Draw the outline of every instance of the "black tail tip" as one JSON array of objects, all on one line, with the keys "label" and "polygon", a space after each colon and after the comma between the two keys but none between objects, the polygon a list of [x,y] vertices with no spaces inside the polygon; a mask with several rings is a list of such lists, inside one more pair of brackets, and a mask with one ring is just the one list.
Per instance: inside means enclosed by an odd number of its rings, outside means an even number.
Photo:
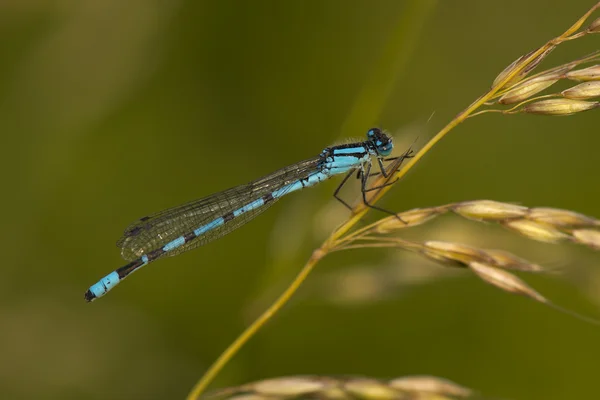
[{"label": "black tail tip", "polygon": [[84,297],[87,303],[88,302],[92,302],[97,297],[89,290],[88,289],[85,293]]}]

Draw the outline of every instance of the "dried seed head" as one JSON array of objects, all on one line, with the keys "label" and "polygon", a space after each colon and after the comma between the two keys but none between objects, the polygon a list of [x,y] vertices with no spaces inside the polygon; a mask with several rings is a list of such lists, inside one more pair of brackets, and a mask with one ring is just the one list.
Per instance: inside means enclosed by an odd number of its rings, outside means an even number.
[{"label": "dried seed head", "polygon": [[490,259],[493,260],[493,266],[506,269],[530,272],[536,272],[543,271],[542,267],[536,264],[531,263],[523,259],[503,250],[493,249],[486,249],[485,252]]},{"label": "dried seed head", "polygon": [[414,209],[398,214],[398,218],[394,216],[388,217],[384,219],[375,227],[374,232],[381,233],[387,233],[395,230],[419,225],[425,223],[439,214],[438,210],[434,208],[423,208],[421,209]]},{"label": "dried seed head", "polygon": [[502,222],[502,225],[522,235],[538,241],[553,243],[569,238],[567,235],[550,225],[544,223],[540,223],[535,221],[519,219],[520,220],[514,220]]},{"label": "dried seed head", "polygon": [[440,241],[428,241],[423,244],[424,248],[422,250],[425,255],[437,261],[452,265],[457,263],[464,266],[473,261],[478,260],[486,259],[485,254],[481,251],[472,247],[460,244]]},{"label": "dried seed head", "polygon": [[600,250],[600,231],[596,230],[588,229],[580,229],[572,231],[572,234],[575,240],[579,243]]},{"label": "dried seed head", "polygon": [[559,80],[569,68],[559,70],[538,76],[520,83],[503,95],[498,102],[505,105],[518,103],[527,99],[551,86]]},{"label": "dried seed head", "polygon": [[443,254],[438,251],[423,248],[421,251],[422,254],[432,260],[448,266],[457,267],[463,267],[466,265],[462,262],[458,261]]},{"label": "dried seed head", "polygon": [[600,32],[600,17],[598,17],[590,24],[586,30],[587,32],[592,33],[596,33]]},{"label": "dried seed head", "polygon": [[[344,392],[342,388],[336,386],[332,386],[324,390],[314,397],[316,399],[322,398],[323,399],[330,399],[334,400],[337,399],[342,400],[347,398],[348,394]],[[276,399],[269,399],[272,400],[278,400]],[[310,398],[314,398],[312,397],[307,397]]]},{"label": "dried seed head", "polygon": [[273,399],[269,396],[265,395],[261,395],[254,393],[249,393],[245,394],[240,394],[229,397],[227,397],[227,400],[271,400]]},{"label": "dried seed head", "polygon": [[[538,56],[527,65],[524,69],[505,84],[502,88],[506,87],[510,87],[521,80],[543,60],[554,48],[553,46],[546,49],[543,53]],[[536,51],[536,50],[532,51],[527,54],[520,57],[503,70],[495,79],[493,82],[493,86],[495,86],[508,75],[517,69],[521,67],[522,62]]]},{"label": "dried seed head", "polygon": [[496,221],[526,216],[528,209],[525,207],[507,203],[498,202],[490,200],[473,200],[475,201],[470,201],[459,203],[452,208],[454,212],[466,218],[474,220]]},{"label": "dried seed head", "polygon": [[543,303],[547,303],[546,299],[520,279],[508,272],[480,262],[473,262],[469,264],[469,268],[475,272],[482,280],[505,291],[515,294],[526,296]]},{"label": "dried seed head", "polygon": [[391,380],[388,384],[393,388],[405,391],[423,393],[423,392],[435,394],[447,395],[459,397],[467,397],[473,394],[472,390],[457,384],[449,380],[431,376],[408,376]]},{"label": "dried seed head", "polygon": [[571,99],[589,99],[600,96],[600,81],[590,81],[581,83],[571,88],[565,90],[561,92],[562,96]]},{"label": "dried seed head", "polygon": [[[514,61],[508,66],[495,78],[493,82],[493,86],[495,86],[502,80],[510,73],[515,70],[518,63],[524,59],[527,55],[520,57]],[[504,85],[504,87],[511,86],[508,84],[513,84],[521,80],[516,77],[511,80],[511,81]]]},{"label": "dried seed head", "polygon": [[326,383],[307,377],[284,377],[280,378],[276,378],[259,381],[245,386],[254,391],[269,396],[295,396],[304,395],[321,390],[327,386]]},{"label": "dried seed head", "polygon": [[591,81],[600,80],[600,65],[596,65],[583,69],[571,71],[565,74],[566,78],[573,80],[580,81]]},{"label": "dried seed head", "polygon": [[532,208],[526,217],[526,218],[530,220],[551,225],[557,227],[567,228],[582,227],[586,227],[598,225],[598,221],[582,214],[567,210],[548,208]]},{"label": "dried seed head", "polygon": [[442,400],[450,400],[459,397],[468,397],[472,395],[471,390],[448,380],[431,376],[417,376],[398,378],[388,381],[383,381],[367,377],[347,378],[336,378],[325,376],[291,376],[264,380],[219,390],[201,398],[213,400],[259,400],[296,399],[301,398],[341,400],[346,399],[399,400],[403,399]]},{"label": "dried seed head", "polygon": [[525,105],[522,109],[523,112],[534,114],[547,115],[553,115],[557,116],[568,115],[593,109],[600,106],[600,102],[592,102],[579,100],[563,99],[551,99],[547,100],[543,100]]},{"label": "dried seed head", "polygon": [[376,380],[363,378],[364,379],[354,379],[349,381],[344,384],[345,389],[352,394],[356,395],[358,398],[367,399],[394,399],[398,397],[398,392],[386,385]]}]

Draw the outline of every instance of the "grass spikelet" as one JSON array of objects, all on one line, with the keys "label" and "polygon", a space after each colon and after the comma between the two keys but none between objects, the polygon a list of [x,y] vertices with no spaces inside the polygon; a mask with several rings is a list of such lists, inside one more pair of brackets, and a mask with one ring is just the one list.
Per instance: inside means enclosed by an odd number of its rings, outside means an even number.
[{"label": "grass spikelet", "polygon": [[381,399],[393,399],[398,395],[398,391],[392,388],[388,385],[375,379],[363,378],[357,378],[344,383],[345,390],[358,398]]},{"label": "grass spikelet", "polygon": [[591,33],[599,33],[600,31],[600,18],[596,18],[588,27],[586,30],[586,32]]},{"label": "grass spikelet", "polygon": [[387,233],[399,229],[407,228],[423,224],[440,214],[440,208],[420,208],[407,211],[399,214],[399,218],[393,217],[388,217],[375,226],[374,232],[379,233]]},{"label": "grass spikelet", "polygon": [[557,305],[550,301],[519,278],[512,274],[506,271],[484,263],[474,262],[469,264],[469,268],[484,281],[504,291],[514,294],[524,296],[546,305],[558,311],[591,324],[600,325],[600,320],[585,316]]},{"label": "grass spikelet", "polygon": [[600,231],[596,230],[586,229],[577,229],[572,232],[575,241],[579,243],[595,249],[600,251]]},{"label": "grass spikelet", "polygon": [[548,224],[522,219],[512,220],[502,222],[502,225],[522,235],[538,241],[550,243],[555,243],[568,238],[568,235],[562,232],[556,228]]},{"label": "grass spikelet", "polygon": [[584,100],[594,98],[600,96],[600,81],[591,81],[589,82],[584,82],[571,88],[562,91],[561,94],[564,97],[569,99]]},{"label": "grass spikelet", "polygon": [[581,112],[595,109],[600,106],[600,102],[592,102],[579,100],[565,99],[548,99],[531,103],[524,106],[521,109],[513,112],[522,112],[534,114],[553,116],[566,116]]},{"label": "grass spikelet", "polygon": [[564,68],[559,70],[546,73],[520,83],[502,95],[498,101],[501,104],[508,105],[518,103],[526,100],[538,93],[550,87],[560,80],[568,68]]},{"label": "grass spikelet", "polygon": [[490,200],[476,200],[458,203],[450,208],[457,214],[469,219],[480,221],[498,221],[527,216],[528,209],[522,206]]},{"label": "grass spikelet", "polygon": [[551,208],[531,208],[526,216],[527,219],[541,223],[545,223],[560,228],[591,227],[600,225],[600,221],[595,219],[573,211]]},{"label": "grass spikelet", "polygon": [[538,265],[516,256],[513,254],[503,250],[495,249],[484,249],[486,254],[492,261],[493,259],[493,264],[500,268],[511,270],[527,272],[539,272],[544,271],[542,267]]},{"label": "grass spikelet", "polygon": [[389,381],[389,385],[394,388],[406,391],[437,394],[460,397],[466,398],[474,394],[472,390],[457,384],[449,380],[427,375],[418,375],[416,376],[408,376],[394,379]]},{"label": "grass spikelet", "polygon": [[[483,263],[495,268],[512,270],[530,272],[539,272],[543,271],[542,267],[514,255],[504,250],[492,249],[482,249],[462,244],[452,242],[432,241],[426,241],[421,246],[420,253],[429,258],[447,265],[469,267],[473,263]],[[413,243],[413,247],[407,249],[412,250],[415,246]]]},{"label": "grass spikelet", "polygon": [[565,77],[568,79],[578,81],[593,81],[600,80],[600,65],[595,65],[587,68],[571,71],[565,74]]},{"label": "grass spikelet", "polygon": [[472,390],[445,379],[429,376],[410,376],[397,378],[390,380],[384,380],[362,377],[354,377],[342,378],[326,376],[289,376],[248,383],[240,386],[222,389],[209,394],[202,398],[214,400],[264,400],[319,399],[353,400],[358,398],[366,400],[399,400],[403,399],[436,400],[469,399],[475,395]]},{"label": "grass spikelet", "polygon": [[472,262],[483,260],[487,259],[486,254],[478,249],[468,246],[456,243],[437,241],[426,241],[423,245],[422,254],[434,260],[451,265],[455,264],[459,264],[463,266],[467,266]]},{"label": "grass spikelet", "polygon": [[484,281],[505,291],[527,297],[542,303],[548,303],[545,297],[544,297],[516,276],[508,272],[484,263],[474,261],[468,264],[469,268]]},{"label": "grass spikelet", "polygon": [[[510,87],[517,83],[527,76],[538,64],[554,50],[555,46],[551,45],[540,54],[539,54],[532,59],[530,59],[536,52],[536,50],[532,51],[527,54],[520,57],[503,70],[493,81],[493,87],[498,86],[501,88]],[[510,74],[515,75],[502,85],[502,81],[506,79]]]},{"label": "grass spikelet", "polygon": [[278,378],[259,381],[249,385],[245,385],[244,387],[264,395],[287,396],[295,396],[320,391],[329,386],[326,382],[313,379],[306,377],[299,376],[295,377]]}]

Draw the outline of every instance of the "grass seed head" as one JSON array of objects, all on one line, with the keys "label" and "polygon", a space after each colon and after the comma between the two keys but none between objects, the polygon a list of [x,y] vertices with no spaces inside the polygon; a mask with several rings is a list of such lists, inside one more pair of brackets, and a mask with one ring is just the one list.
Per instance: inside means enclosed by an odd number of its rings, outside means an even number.
[{"label": "grass seed head", "polygon": [[600,250],[600,231],[591,229],[577,229],[572,232],[573,237],[578,243],[583,244],[595,249]]},{"label": "grass seed head", "polygon": [[592,22],[586,30],[587,32],[592,33],[596,33],[600,32],[600,17],[598,17]]},{"label": "grass seed head", "polygon": [[272,400],[274,399],[269,396],[255,393],[247,393],[243,394],[239,394],[226,398],[229,400]]},{"label": "grass seed head", "polygon": [[554,71],[548,74],[544,74],[522,82],[511,89],[500,98],[498,103],[507,105],[521,102],[546,89],[558,81],[564,73],[564,69],[559,71]]},{"label": "grass seed head", "polygon": [[350,393],[362,399],[394,399],[398,397],[398,391],[386,385],[382,382],[372,379],[362,378],[364,379],[354,379],[349,381],[344,384],[345,389]]},{"label": "grass seed head", "polygon": [[548,224],[524,219],[519,219],[515,220],[511,220],[502,222],[504,226],[522,235],[538,241],[551,243],[555,243],[568,238],[569,236]]},{"label": "grass seed head", "polygon": [[395,216],[388,217],[384,219],[375,227],[374,232],[381,233],[387,233],[396,230],[416,226],[425,223],[439,214],[438,210],[434,208],[418,208],[398,214],[399,219]]},{"label": "grass seed head", "polygon": [[561,92],[561,95],[566,98],[582,100],[594,98],[600,96],[600,81],[590,81],[581,83],[571,88],[565,90]]},{"label": "grass seed head", "polygon": [[524,105],[522,111],[527,113],[543,115],[564,116],[594,109],[600,106],[600,102],[592,102],[579,100],[565,99],[547,99]]},{"label": "grass seed head", "polygon": [[511,293],[525,296],[546,304],[547,300],[540,294],[520,279],[509,272],[499,269],[487,264],[478,262],[473,262],[469,264],[469,268],[479,276],[484,281],[503,290]]},{"label": "grass seed head", "polygon": [[534,221],[551,225],[556,227],[567,228],[582,227],[597,226],[599,225],[599,221],[579,213],[567,210],[550,208],[532,208],[525,218]]},{"label": "grass seed head", "polygon": [[527,207],[520,206],[508,203],[504,203],[490,200],[475,200],[456,204],[452,209],[456,213],[466,218],[479,221],[499,221],[507,219],[522,217],[526,215],[528,211]]},{"label": "grass seed head", "polygon": [[571,71],[565,74],[566,78],[573,80],[580,81],[593,81],[600,80],[600,65],[596,65],[583,69]]},{"label": "grass seed head", "polygon": [[457,384],[449,380],[431,376],[421,375],[423,376],[410,376],[394,379],[389,382],[390,386],[397,389],[410,392],[429,393],[462,397],[467,397],[472,395],[473,391],[470,389]]},{"label": "grass seed head", "polygon": [[[521,71],[515,76],[506,83],[503,87],[510,87],[521,80],[543,60],[554,48],[554,45],[546,49],[543,53],[538,56],[533,60]],[[536,51],[536,50],[532,51],[527,54],[520,57],[503,70],[494,80],[493,83],[494,88],[502,80],[517,69],[521,67],[522,62]]]},{"label": "grass seed head", "polygon": [[308,377],[295,377],[287,377],[268,379],[248,384],[248,388],[258,393],[268,396],[293,396],[304,395],[321,390],[326,386],[326,383],[318,380],[312,379]]},{"label": "grass seed head", "polygon": [[342,400],[346,399],[381,400],[407,400],[411,399],[430,400],[450,400],[458,398],[467,398],[473,395],[471,390],[446,379],[429,376],[411,376],[398,378],[387,381],[364,377],[337,378],[326,376],[289,376],[248,383],[237,387],[232,387],[218,390],[200,398],[215,400],[273,400],[296,399],[300,398]]},{"label": "grass seed head", "polygon": [[486,259],[485,255],[481,250],[468,246],[456,243],[437,241],[428,241],[423,244],[423,253],[428,257],[446,264],[453,265],[459,264],[462,266],[466,266],[471,262]]},{"label": "grass seed head", "polygon": [[531,263],[506,251],[502,250],[494,249],[486,249],[484,251],[491,260],[492,258],[494,266],[506,269],[513,270],[531,272],[537,272],[544,271],[542,267],[536,264]]},{"label": "grass seed head", "polygon": [[[493,86],[495,86],[502,80],[510,73],[515,70],[520,61],[527,56],[521,56],[504,69],[494,80],[493,82]],[[510,86],[510,84],[513,84],[517,82],[522,79],[522,76],[519,80],[517,76],[510,81],[505,84],[505,86]]]}]

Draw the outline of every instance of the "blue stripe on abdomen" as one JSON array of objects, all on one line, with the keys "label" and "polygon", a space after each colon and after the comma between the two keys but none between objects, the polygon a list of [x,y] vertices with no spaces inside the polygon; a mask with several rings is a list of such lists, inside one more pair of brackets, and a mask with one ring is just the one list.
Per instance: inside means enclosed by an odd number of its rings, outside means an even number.
[{"label": "blue stripe on abdomen", "polygon": [[[229,216],[228,220],[239,216],[244,213],[265,205],[265,200],[261,198],[251,202],[244,206],[232,212]],[[193,234],[197,237],[224,224],[225,222],[225,217],[220,217],[200,227],[193,231]],[[182,235],[164,245],[161,249],[166,252],[171,251],[181,246],[190,241],[190,239],[186,240],[185,235]]]},{"label": "blue stripe on abdomen", "polygon": [[327,170],[322,172],[320,172],[309,175],[307,179],[304,182],[305,187],[313,186],[314,185],[318,183],[328,179],[330,177]]},{"label": "blue stripe on abdomen", "polygon": [[119,274],[115,271],[112,272],[93,285],[87,290],[92,293],[94,297],[92,299],[100,297],[104,295],[120,282]]},{"label": "blue stripe on abdomen", "polygon": [[[363,154],[362,158],[355,155],[336,155],[330,158],[332,161],[325,163],[322,168],[322,171],[311,174],[306,179],[301,179],[280,188],[271,193],[273,198],[278,198],[286,194],[299,190],[303,188],[312,186],[329,178],[333,175],[341,174],[359,166],[367,160],[369,156],[362,147],[335,149],[334,154]],[[200,236],[249,211],[256,209],[265,205],[265,201],[262,197],[245,205],[194,230],[193,233],[196,237]],[[164,245],[161,249],[166,252],[171,251],[185,244],[188,240],[182,235]]]},{"label": "blue stripe on abdomen", "polygon": [[307,178],[298,180],[280,188],[274,191],[271,195],[275,198],[278,198],[289,193],[308,187],[312,186],[327,179],[331,177],[326,168],[321,172],[317,172],[310,174]]},{"label": "blue stripe on abdomen", "polygon": [[[305,179],[298,180],[276,190],[271,194],[273,198],[278,198],[284,195],[301,189],[305,187],[309,187],[328,179],[333,175],[342,174],[364,163],[369,156],[362,147],[355,147],[334,150],[334,154],[353,154],[360,153],[365,155],[361,158],[354,155],[337,155],[330,158],[332,161],[325,163],[322,171],[311,174]],[[194,230],[193,233],[196,237],[200,236],[247,212],[266,205],[264,198],[259,198],[245,205]],[[189,242],[184,235],[182,235],[164,245],[161,250],[168,252],[173,250]]]},{"label": "blue stripe on abdomen", "polygon": [[233,212],[234,217],[236,217],[244,213],[262,206],[264,205],[264,200],[261,198],[258,199],[234,211]]},{"label": "blue stripe on abdomen", "polygon": [[163,246],[163,251],[167,252],[176,248],[184,244],[185,240],[184,236],[181,236]]},{"label": "blue stripe on abdomen", "polygon": [[208,231],[217,227],[221,225],[223,225],[224,221],[223,217],[220,217],[207,224],[200,227],[193,231],[196,236],[199,236]]}]

